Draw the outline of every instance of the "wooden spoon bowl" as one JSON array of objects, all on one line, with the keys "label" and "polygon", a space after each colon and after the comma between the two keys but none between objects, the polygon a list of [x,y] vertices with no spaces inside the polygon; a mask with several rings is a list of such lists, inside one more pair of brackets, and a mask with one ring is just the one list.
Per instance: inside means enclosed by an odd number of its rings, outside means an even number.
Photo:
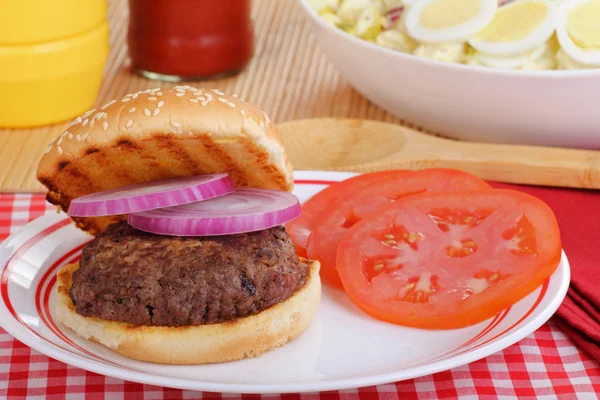
[{"label": "wooden spoon bowl", "polygon": [[288,155],[296,170],[333,170],[363,172],[370,172],[389,169],[418,169],[436,167],[455,168],[470,172],[487,180],[524,184],[581,188],[600,188],[600,152],[596,151],[527,146],[463,142],[435,137],[400,125],[376,121],[352,119],[321,118],[290,121],[279,125]]}]

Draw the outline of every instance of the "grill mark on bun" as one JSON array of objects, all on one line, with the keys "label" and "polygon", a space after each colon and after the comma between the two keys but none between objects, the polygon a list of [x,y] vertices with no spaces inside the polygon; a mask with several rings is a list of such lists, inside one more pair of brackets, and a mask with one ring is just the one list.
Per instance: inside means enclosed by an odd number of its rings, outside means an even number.
[{"label": "grill mark on bun", "polygon": [[130,140],[128,139],[120,139],[119,141],[118,139],[116,146],[120,148],[125,147],[132,149],[139,149],[139,147]]},{"label": "grill mark on bun", "polygon": [[190,171],[194,171],[194,173],[201,173],[202,170],[210,169],[210,166],[203,163],[201,165],[201,160],[193,159],[188,152],[185,141],[173,137],[169,137],[169,150],[173,153],[176,158],[180,160],[184,169]]},{"label": "grill mark on bun", "polygon": [[206,135],[207,136],[201,136],[200,140],[202,144],[207,150],[209,152],[214,155],[223,168],[222,170],[230,173],[234,180],[242,179],[242,175],[245,170],[243,166],[236,162],[234,160],[228,152],[221,147],[226,146],[215,143],[210,137]]}]

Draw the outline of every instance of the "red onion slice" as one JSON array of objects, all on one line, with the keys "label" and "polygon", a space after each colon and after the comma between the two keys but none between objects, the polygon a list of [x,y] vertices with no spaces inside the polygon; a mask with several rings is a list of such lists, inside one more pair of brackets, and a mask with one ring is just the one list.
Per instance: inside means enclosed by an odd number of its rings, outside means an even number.
[{"label": "red onion slice", "polygon": [[133,185],[90,194],[75,199],[71,202],[68,212],[69,216],[84,217],[114,215],[125,214],[185,204],[210,199],[228,194],[235,190],[235,182],[226,174],[211,174],[199,176],[176,178]]},{"label": "red onion slice", "polygon": [[242,188],[230,194],[211,200],[131,214],[128,217],[128,223],[137,229],[156,234],[176,236],[211,236],[235,234],[263,230],[286,223],[300,215],[301,207],[297,197],[287,192],[252,188]]}]

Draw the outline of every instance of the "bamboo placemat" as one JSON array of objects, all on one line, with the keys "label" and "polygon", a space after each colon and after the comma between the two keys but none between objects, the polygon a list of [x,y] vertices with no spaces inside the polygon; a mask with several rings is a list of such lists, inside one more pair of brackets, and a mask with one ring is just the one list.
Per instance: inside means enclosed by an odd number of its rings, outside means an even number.
[{"label": "bamboo placemat", "polygon": [[[265,110],[275,122],[311,117],[352,117],[395,122],[399,121],[364,98],[346,82],[326,59],[311,35],[308,23],[297,0],[253,0],[253,17],[255,22],[256,48],[254,57],[244,72],[231,78],[189,84],[204,87],[217,88],[229,94],[235,93]],[[64,131],[65,123],[42,128],[22,130],[0,130],[0,192],[41,192],[44,188],[35,180],[35,171],[39,158],[50,141]],[[96,104],[103,104],[114,98],[119,98],[125,94],[153,87],[168,87],[174,84],[148,80],[131,73],[127,53],[126,36],[128,20],[127,0],[110,0],[108,14],[111,30],[111,53],[106,69],[103,86]]]}]

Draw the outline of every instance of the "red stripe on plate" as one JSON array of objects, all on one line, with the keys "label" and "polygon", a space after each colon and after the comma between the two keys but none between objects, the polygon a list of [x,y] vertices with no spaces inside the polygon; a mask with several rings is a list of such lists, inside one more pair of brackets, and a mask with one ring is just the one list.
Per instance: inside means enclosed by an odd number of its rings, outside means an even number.
[{"label": "red stripe on plate", "polygon": [[539,305],[545,296],[547,292],[549,285],[549,277],[543,284],[539,295],[535,302],[526,314],[524,315],[517,321],[512,325],[503,331],[499,333],[495,336],[477,345],[470,350],[476,349],[486,344],[511,331],[520,324],[529,316],[533,313],[533,312]]},{"label": "red stripe on plate", "polygon": [[[52,318],[49,306],[49,298],[56,281],[55,270],[64,265],[79,261],[80,254],[78,254],[66,263],[64,262],[77,253],[79,253],[86,243],[84,243],[73,249],[58,260],[51,266],[42,277],[36,289],[35,302],[36,300],[36,309],[42,321],[50,331],[51,331],[58,337],[80,351],[93,357],[97,357],[96,355],[83,348],[72,341],[60,330]],[[44,293],[42,294],[45,282],[46,282],[50,276],[52,278]],[[102,359],[105,361],[110,363],[110,360]],[[42,301],[42,296],[44,300]]]},{"label": "red stripe on plate", "polygon": [[71,220],[67,218],[44,229],[29,239],[18,248],[16,250],[4,266],[2,270],[0,284],[0,290],[4,303],[12,316],[17,321],[27,330],[33,335],[51,345],[59,348],[65,351],[90,360],[105,363],[112,366],[123,367],[119,365],[103,359],[91,353],[93,358],[76,353],[71,350],[51,341],[34,330],[21,319],[16,312],[12,304],[8,291],[8,283],[14,266],[13,261],[21,257],[37,243],[54,232],[66,226],[70,225]]},{"label": "red stripe on plate", "polygon": [[517,321],[503,331],[497,334],[493,337],[486,340],[469,349],[464,350],[454,355],[461,355],[469,351],[471,351],[481,347],[508,333],[523,322],[523,321],[535,311],[545,296],[547,292],[549,285],[549,278],[543,284],[540,293],[538,297],[530,309]]},{"label": "red stripe on plate", "polygon": [[69,219],[65,219],[52,225],[39,232],[31,238],[29,239],[15,251],[4,266],[2,271],[0,283],[0,290],[3,300],[12,316],[23,325],[27,326],[16,313],[11,303],[8,292],[8,284],[9,278],[12,272],[13,264],[13,260],[20,257],[40,241],[52,233],[70,224],[71,220]]}]

